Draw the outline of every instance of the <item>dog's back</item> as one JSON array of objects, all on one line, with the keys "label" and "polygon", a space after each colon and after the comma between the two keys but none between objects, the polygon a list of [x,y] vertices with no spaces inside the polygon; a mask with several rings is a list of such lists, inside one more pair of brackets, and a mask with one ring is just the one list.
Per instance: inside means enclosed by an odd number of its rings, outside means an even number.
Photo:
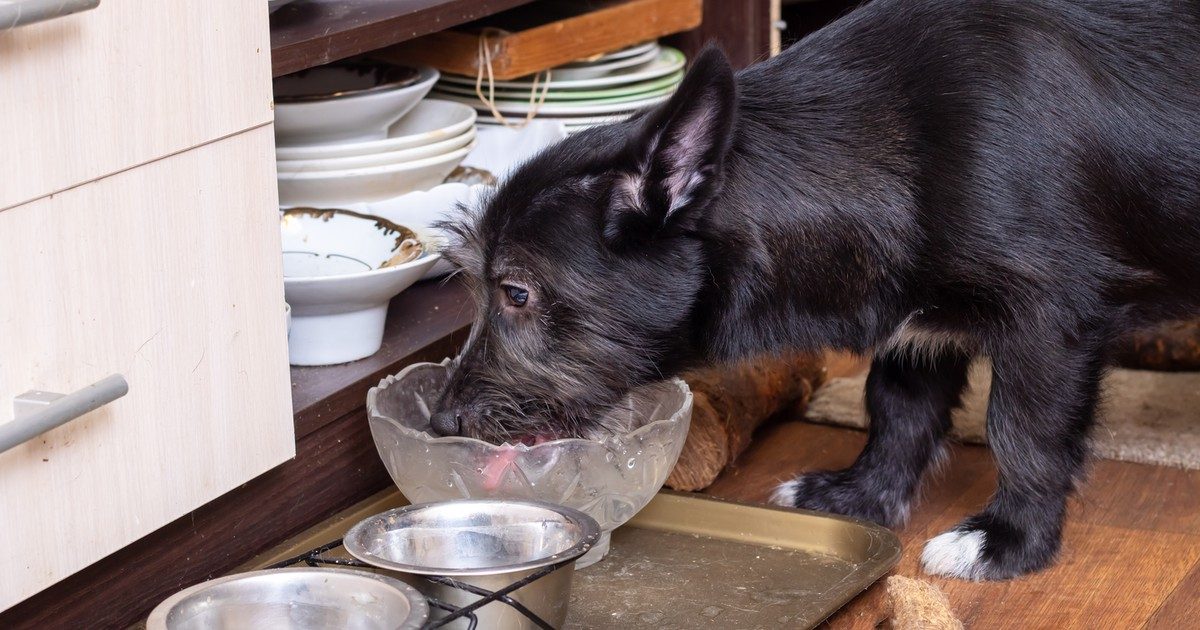
[{"label": "dog's back", "polygon": [[[749,161],[770,161],[801,203],[828,203],[829,190],[857,193],[858,200],[836,197],[832,202],[866,217],[899,238],[890,249],[872,246],[869,255],[899,284],[903,311],[931,303],[974,303],[988,290],[1009,310],[1024,300],[1028,309],[1122,306],[1133,321],[1180,314],[1200,303],[1200,2],[1157,0],[876,0],[772,60],[746,70],[738,79],[743,112],[742,154]],[[928,321],[931,326],[964,322]],[[778,220],[791,223],[785,210]]]}]

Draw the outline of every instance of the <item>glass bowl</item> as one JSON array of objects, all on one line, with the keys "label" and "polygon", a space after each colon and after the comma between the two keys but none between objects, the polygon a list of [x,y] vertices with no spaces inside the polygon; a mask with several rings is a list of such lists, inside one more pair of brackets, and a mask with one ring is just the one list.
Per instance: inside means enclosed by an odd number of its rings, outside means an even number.
[{"label": "glass bowl", "polygon": [[623,425],[634,427],[630,432],[601,440],[561,439],[534,445],[495,445],[468,437],[436,437],[428,431],[430,413],[446,383],[454,362],[448,359],[440,363],[417,363],[382,381],[368,392],[367,407],[371,429],[379,454],[395,483],[410,502],[425,503],[459,498],[545,501],[577,509],[598,521],[602,538],[576,563],[579,569],[599,561],[608,551],[611,531],[634,516],[660,489],[677,460],[689,430],[693,397],[686,383],[677,378],[637,389],[614,413],[628,414]]}]

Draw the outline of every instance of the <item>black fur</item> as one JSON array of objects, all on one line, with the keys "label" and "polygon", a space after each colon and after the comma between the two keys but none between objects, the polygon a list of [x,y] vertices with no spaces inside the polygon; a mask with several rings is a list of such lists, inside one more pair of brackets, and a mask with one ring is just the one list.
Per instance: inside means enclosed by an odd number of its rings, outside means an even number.
[{"label": "black fur", "polygon": [[[698,57],[673,100],[630,121],[580,133],[524,165],[472,219],[451,228],[459,237],[451,253],[480,290],[480,319],[442,404],[462,416],[462,432],[481,437],[588,434],[600,412],[631,388],[695,365],[785,349],[841,348],[876,352],[867,390],[872,434],[860,459],[846,471],[805,475],[782,490],[793,504],[895,523],[902,522],[922,474],[939,451],[971,357],[989,356],[994,373],[987,428],[1000,471],[999,488],[990,505],[957,529],[984,537],[978,559],[949,569],[927,558],[930,570],[970,578],[1005,578],[1044,568],[1058,551],[1066,498],[1081,475],[1108,343],[1121,330],[1200,311],[1200,2],[1190,0],[876,0],[801,41],[776,58],[733,75],[722,54],[711,48]],[[515,306],[502,284],[530,290],[528,304]]]}]

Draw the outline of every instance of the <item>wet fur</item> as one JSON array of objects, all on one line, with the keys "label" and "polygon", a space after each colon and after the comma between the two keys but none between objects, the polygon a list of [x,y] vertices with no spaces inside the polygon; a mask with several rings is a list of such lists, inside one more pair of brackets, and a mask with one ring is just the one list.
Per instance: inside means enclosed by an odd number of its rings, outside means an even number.
[{"label": "wet fur", "polygon": [[[470,219],[452,226],[457,242],[450,253],[478,289],[481,313],[442,406],[463,411],[463,432],[487,438],[523,433],[588,434],[600,412],[635,387],[696,365],[787,349],[841,348],[862,352],[877,348],[866,388],[872,429],[856,464],[843,471],[809,473],[781,487],[776,497],[785,504],[864,517],[891,525],[902,523],[922,478],[942,449],[951,410],[959,404],[970,360],[986,354],[994,366],[987,430],[999,470],[999,487],[987,507],[926,547],[926,570],[971,579],[1007,578],[1047,567],[1058,553],[1066,501],[1082,473],[1109,342],[1122,330],[1200,311],[1200,2],[1193,0],[875,0],[771,59],[733,75],[719,51],[702,53],[673,100],[628,122],[582,132],[527,163]],[[514,278],[531,287],[535,300],[520,310],[505,304],[499,285]]]}]

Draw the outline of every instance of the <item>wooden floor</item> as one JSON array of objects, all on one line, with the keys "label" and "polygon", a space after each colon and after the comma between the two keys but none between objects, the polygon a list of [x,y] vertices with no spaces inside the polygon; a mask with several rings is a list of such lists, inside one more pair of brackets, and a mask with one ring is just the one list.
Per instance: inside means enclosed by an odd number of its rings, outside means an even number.
[{"label": "wooden floor", "polygon": [[[956,445],[942,474],[928,483],[922,501],[900,534],[905,553],[895,573],[932,580],[946,593],[954,611],[968,628],[1200,628],[1200,472],[1111,461],[1094,462],[1088,483],[1071,507],[1062,556],[1055,567],[1032,577],[1001,583],[971,583],[923,576],[917,562],[923,543],[984,505],[994,488],[995,468],[986,448]],[[762,429],[750,448],[707,492],[717,496],[746,501],[765,501],[776,483],[804,470],[850,465],[865,440],[865,432],[814,425],[796,421]],[[881,585],[876,585],[826,622],[830,628],[876,628],[886,617]]]}]

